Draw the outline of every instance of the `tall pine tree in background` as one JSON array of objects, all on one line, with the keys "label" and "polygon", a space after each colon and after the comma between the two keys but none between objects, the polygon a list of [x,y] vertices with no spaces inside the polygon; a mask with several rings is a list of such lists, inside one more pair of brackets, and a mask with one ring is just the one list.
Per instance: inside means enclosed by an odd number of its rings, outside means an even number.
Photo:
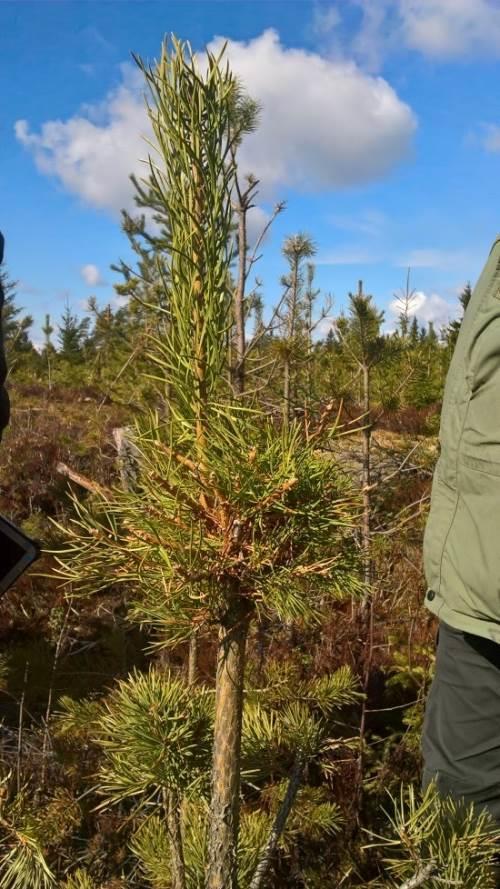
[{"label": "tall pine tree in background", "polygon": [[385,313],[378,310],[373,301],[373,296],[363,293],[363,282],[359,281],[358,292],[349,294],[348,314],[340,317],[337,321],[337,335],[345,362],[353,367],[359,380],[359,404],[361,408],[360,420],[362,427],[362,480],[363,504],[362,546],[364,559],[365,604],[369,599],[372,580],[371,539],[371,500],[370,496],[371,474],[371,438],[373,429],[372,410],[373,405],[372,384],[374,368],[382,362],[387,354],[388,341],[381,331]]},{"label": "tall pine tree in background", "polygon": [[55,350],[51,337],[54,332],[54,328],[51,322],[51,316],[47,313],[45,316],[44,324],[42,328],[42,332],[44,335],[44,341],[43,352],[44,354],[53,353]]},{"label": "tall pine tree in background", "polygon": [[283,368],[283,417],[287,424],[293,416],[296,403],[296,392],[298,368],[307,354],[308,342],[304,335],[304,314],[308,305],[304,298],[304,289],[303,262],[316,254],[316,247],[311,237],[301,231],[294,235],[286,238],[282,248],[282,252],[289,265],[289,273],[281,277],[281,282],[285,289],[284,311],[281,313],[282,335],[280,346]]},{"label": "tall pine tree in background", "polygon": [[164,207],[160,206],[149,176],[147,172],[141,181],[134,174],[130,177],[134,190],[134,200],[139,212],[134,215],[122,210],[122,229],[127,238],[134,257],[134,267],[122,260],[110,267],[120,274],[123,280],[115,285],[115,290],[119,296],[127,299],[127,308],[129,319],[129,339],[131,350],[144,343],[148,334],[162,335],[168,315],[168,246],[170,242],[170,226]]},{"label": "tall pine tree in background", "polygon": [[16,291],[17,283],[9,278],[6,271],[2,270],[0,274],[5,295],[4,305],[2,314],[3,320],[3,330],[5,350],[9,376],[14,374],[18,379],[24,379],[37,374],[40,363],[40,357],[30,338],[29,333],[33,325],[33,319],[31,315],[23,315],[23,309],[16,304]]},{"label": "tall pine tree in background", "polygon": [[54,328],[51,322],[50,314],[46,313],[44,324],[42,328],[42,332],[44,335],[44,343],[41,354],[42,365],[45,365],[47,373],[47,381],[49,392],[52,388],[52,382],[53,366],[56,359],[56,350],[52,342],[52,335],[54,332]]},{"label": "tall pine tree in background", "polygon": [[29,337],[29,332],[34,323],[31,315],[22,315],[23,309],[16,304],[16,292],[17,282],[10,280],[6,272],[2,271],[0,275],[5,295],[3,311],[3,329],[6,352],[13,359],[15,355],[32,352],[33,347]]},{"label": "tall pine tree in background", "polygon": [[90,323],[90,319],[87,317],[80,319],[74,314],[68,304],[65,308],[58,326],[59,356],[72,365],[82,364],[85,358],[85,348],[89,331]]},{"label": "tall pine tree in background", "polygon": [[[86,349],[88,360],[89,381],[93,384],[103,387],[117,400],[121,400],[122,392],[116,387],[126,367],[134,347],[130,340],[132,331],[128,306],[122,306],[114,311],[110,303],[100,308],[95,297],[90,297],[88,301],[88,309],[93,320],[93,326],[91,335],[88,339]],[[125,380],[126,386],[131,380]]]}]

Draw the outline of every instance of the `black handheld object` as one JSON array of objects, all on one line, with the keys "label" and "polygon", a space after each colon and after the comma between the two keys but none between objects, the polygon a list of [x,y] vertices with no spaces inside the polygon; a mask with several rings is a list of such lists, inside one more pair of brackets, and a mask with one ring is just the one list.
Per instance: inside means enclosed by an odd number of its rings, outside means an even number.
[{"label": "black handheld object", "polygon": [[24,571],[40,556],[40,546],[28,537],[4,517],[0,515],[0,596],[4,594]]}]

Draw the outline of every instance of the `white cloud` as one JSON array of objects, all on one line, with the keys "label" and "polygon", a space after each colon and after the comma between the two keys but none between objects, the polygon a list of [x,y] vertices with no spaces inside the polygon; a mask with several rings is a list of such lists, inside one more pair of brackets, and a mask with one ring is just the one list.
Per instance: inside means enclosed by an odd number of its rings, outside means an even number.
[{"label": "white cloud", "polygon": [[324,338],[328,335],[330,331],[335,329],[336,321],[335,317],[331,316],[326,316],[320,320],[315,329],[315,333],[318,338]]},{"label": "white cloud", "polygon": [[[254,248],[258,240],[262,234],[272,215],[257,204],[249,210],[247,218],[247,238],[250,249]],[[266,233],[261,241],[261,245],[268,240],[272,226]]]},{"label": "white cloud", "polygon": [[94,77],[96,70],[96,66],[90,63],[79,63],[78,68],[88,77]]},{"label": "white cloud", "polygon": [[[291,186],[304,191],[347,186],[376,179],[384,175],[408,155],[416,123],[415,115],[384,79],[367,75],[352,61],[327,59],[316,53],[282,46],[276,31],[271,29],[249,42],[228,41],[227,56],[234,72],[241,76],[249,93],[263,104],[261,124],[257,132],[246,137],[240,152],[241,172],[252,172],[261,180],[260,195],[274,195],[275,189]],[[142,137],[149,134],[142,93],[142,78],[130,65],[122,65],[122,84],[109,93],[99,105],[87,106],[68,120],[51,120],[44,123],[38,133],[31,131],[27,120],[16,122],[16,137],[31,152],[40,171],[57,179],[66,190],[81,197],[87,204],[115,212],[132,205],[132,191],[128,178],[131,172],[141,175],[145,169],[139,159],[147,156],[148,148]],[[218,36],[209,46],[213,51],[220,48],[224,38]]]},{"label": "white cloud", "polygon": [[[451,303],[438,294],[434,293],[427,294],[422,291],[415,291],[408,310],[409,317],[417,316],[419,322],[426,325],[431,321],[437,330],[446,325],[452,320],[461,314],[461,308],[458,301]],[[402,309],[401,304],[397,299],[393,299],[389,305],[389,311],[392,315],[394,320],[398,317]]]},{"label": "white cloud", "polygon": [[484,135],[482,141],[483,147],[488,151],[494,153],[500,152],[500,126],[491,124],[489,124],[484,126]]},{"label": "white cloud", "polygon": [[32,296],[36,295],[40,295],[43,291],[37,286],[33,285],[26,281],[21,279],[17,283],[16,291],[19,293]]},{"label": "white cloud", "polygon": [[383,258],[372,251],[363,247],[352,246],[346,246],[331,250],[319,255],[315,260],[315,265],[353,265],[372,264],[382,260]]},{"label": "white cloud", "polygon": [[141,175],[143,168],[139,159],[148,155],[143,136],[150,132],[144,108],[141,82],[131,67],[123,65],[122,70],[123,82],[98,105],[88,106],[80,113],[65,121],[55,120],[44,122],[39,133],[32,133],[26,120],[18,120],[15,125],[16,136],[21,143],[32,152],[37,166],[42,173],[55,177],[67,191],[77,195],[90,205],[117,212],[123,207],[133,207],[132,190],[128,176],[133,171]]},{"label": "white cloud", "polygon": [[397,0],[356,0],[352,0],[353,4],[361,9],[362,17],[360,26],[352,41],[352,52],[364,69],[371,71],[376,71],[381,67],[384,56],[390,51],[397,48],[399,37],[398,33]]},{"label": "white cloud", "polygon": [[500,50],[500,7],[497,0],[398,0],[403,35],[407,45],[437,58],[467,55],[485,51],[497,54]]},{"label": "white cloud", "polygon": [[407,47],[439,60],[469,56],[485,53],[495,55],[500,54],[500,6],[497,0],[350,0],[352,6],[361,8],[362,16],[360,26],[351,43],[351,50],[362,65],[370,70],[380,67],[384,55]]},{"label": "white cloud", "polygon": [[453,270],[463,265],[468,256],[467,250],[457,251],[448,251],[437,248],[412,249],[408,254],[398,259],[395,263],[397,267],[412,268],[430,268],[446,270]]},{"label": "white cloud", "polygon": [[[319,265],[355,265],[385,263],[397,268],[413,269],[436,269],[447,272],[470,267],[476,260],[474,252],[468,248],[451,251],[436,248],[410,249],[407,253],[398,255],[387,245],[385,233],[382,242],[377,237],[379,228],[383,226],[384,217],[374,216],[372,230],[368,216],[365,229],[360,216],[358,231],[367,236],[364,242],[344,245],[321,253],[315,261]],[[337,224],[339,228],[344,227],[348,230],[350,226],[356,232],[357,218],[339,217]]]},{"label": "white cloud", "polygon": [[90,287],[103,286],[105,283],[97,266],[93,264],[86,264],[80,270],[80,274],[85,283]]},{"label": "white cloud", "polygon": [[314,35],[321,38],[333,31],[341,24],[341,17],[339,9],[335,6],[321,6],[316,3],[313,10],[313,16],[311,30]]},{"label": "white cloud", "polygon": [[361,211],[354,215],[344,215],[332,214],[327,217],[327,221],[336,228],[341,230],[358,233],[371,237],[376,237],[382,234],[385,230],[387,225],[388,219],[386,215],[379,211],[370,209]]},{"label": "white cloud", "polygon": [[[259,130],[247,137],[242,146],[240,160],[243,170],[254,172],[261,181],[263,189],[291,186],[303,191],[349,186],[379,178],[390,170],[408,154],[416,123],[415,115],[383,78],[366,75],[352,61],[330,60],[304,50],[282,47],[276,30],[270,29],[248,43],[228,41],[228,56],[232,69],[241,77],[249,93],[261,102],[263,107]],[[209,47],[216,52],[222,45],[222,38],[216,38]]]}]

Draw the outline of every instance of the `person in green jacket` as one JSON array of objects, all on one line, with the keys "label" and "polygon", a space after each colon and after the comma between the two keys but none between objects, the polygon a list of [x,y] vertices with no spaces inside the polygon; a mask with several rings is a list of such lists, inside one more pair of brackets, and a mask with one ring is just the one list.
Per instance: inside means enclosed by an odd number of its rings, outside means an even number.
[{"label": "person in green jacket", "polygon": [[500,235],[494,242],[487,261],[467,306],[445,383],[439,434],[440,450],[432,481],[430,509],[424,532],[423,559],[427,588],[425,603],[439,620],[435,676],[427,700],[422,741],[424,790],[433,779],[440,793],[474,802],[479,809],[486,808],[500,824]]},{"label": "person in green jacket", "polygon": [[[4,349],[2,325],[1,320],[4,298],[4,292],[2,278],[0,274],[0,439],[1,441],[3,429],[8,425],[10,410],[9,399],[7,391],[5,387],[5,383],[7,372]],[[0,267],[3,261],[4,251],[4,237],[0,231]]]}]

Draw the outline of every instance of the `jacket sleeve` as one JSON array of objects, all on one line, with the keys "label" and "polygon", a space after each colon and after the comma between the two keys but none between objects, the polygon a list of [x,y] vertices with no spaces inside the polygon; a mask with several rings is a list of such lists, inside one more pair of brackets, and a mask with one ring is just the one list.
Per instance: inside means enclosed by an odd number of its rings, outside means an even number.
[{"label": "jacket sleeve", "polygon": [[[2,321],[2,313],[4,298],[3,282],[0,275],[0,441],[2,436],[2,432],[9,422],[10,410],[9,399],[7,391],[5,387],[5,382],[7,371],[4,348]],[[0,266],[3,260],[4,246],[4,238],[0,231]]]}]

